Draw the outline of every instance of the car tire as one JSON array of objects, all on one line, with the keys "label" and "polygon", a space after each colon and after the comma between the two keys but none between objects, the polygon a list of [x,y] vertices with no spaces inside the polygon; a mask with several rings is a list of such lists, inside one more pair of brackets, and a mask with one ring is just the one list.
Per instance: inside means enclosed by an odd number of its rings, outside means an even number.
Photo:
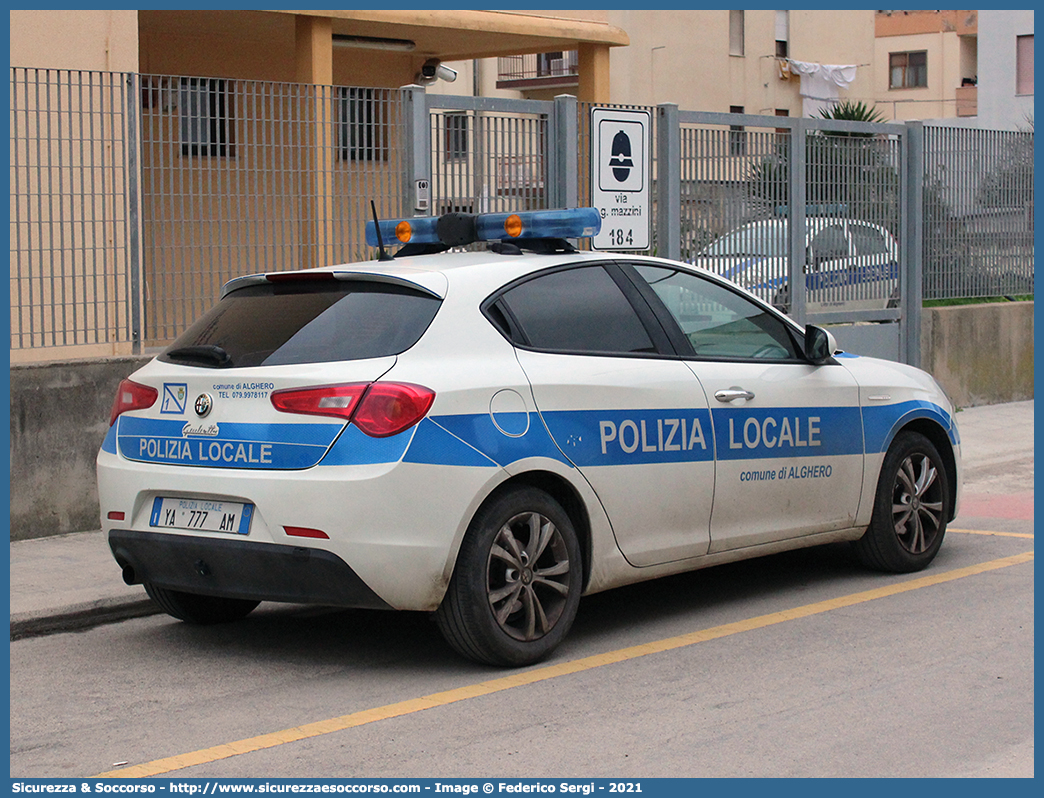
[{"label": "car tire", "polygon": [[918,571],[928,566],[936,556],[944,538],[951,499],[951,489],[943,462],[935,446],[923,435],[907,430],[897,436],[886,454],[879,479],[871,522],[863,537],[853,543],[856,554],[863,564],[873,569],[898,573]]},{"label": "car tire", "polygon": [[148,595],[165,612],[175,618],[191,624],[206,625],[235,621],[244,618],[259,605],[260,601],[209,596],[189,593],[168,589],[146,582],[144,586]]},{"label": "car tire", "polygon": [[565,637],[576,615],[582,587],[581,555],[577,536],[569,516],[552,497],[536,488],[523,488],[504,493],[483,506],[472,521],[461,545],[448,590],[434,617],[446,641],[459,653],[480,663],[503,666],[525,666],[547,657]]}]

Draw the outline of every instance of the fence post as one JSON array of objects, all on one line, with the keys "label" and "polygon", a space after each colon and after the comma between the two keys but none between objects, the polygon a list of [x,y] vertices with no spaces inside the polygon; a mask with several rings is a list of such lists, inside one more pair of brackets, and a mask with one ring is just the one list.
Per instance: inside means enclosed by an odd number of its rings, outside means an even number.
[{"label": "fence post", "polygon": [[681,183],[680,118],[677,104],[668,103],[657,106],[657,145],[656,158],[657,192],[656,227],[656,255],[677,261],[681,259],[680,187]]},{"label": "fence post", "polygon": [[140,355],[142,348],[142,317],[141,310],[142,262],[140,245],[141,197],[139,182],[139,150],[140,142],[137,109],[141,100],[141,94],[138,84],[138,76],[134,73],[125,73],[124,85],[125,89],[125,155],[127,190],[127,202],[129,294],[130,331],[133,355]]},{"label": "fence post", "polygon": [[579,201],[578,181],[579,173],[579,151],[578,102],[576,97],[569,95],[559,95],[554,98],[552,118],[549,122],[548,161],[548,175],[547,208],[576,208]]},{"label": "fence post", "polygon": [[806,324],[806,283],[805,279],[806,237],[806,179],[807,143],[808,127],[806,121],[802,118],[796,120],[791,130],[789,145],[789,154],[790,166],[788,176],[790,183],[788,195],[790,199],[789,218],[789,267],[788,282],[790,298],[790,316],[801,325]]},{"label": "fence post", "polygon": [[924,145],[924,122],[908,122],[906,126],[906,160],[905,181],[907,190],[904,195],[906,200],[903,216],[906,221],[903,239],[903,267],[900,273],[900,292],[902,299],[902,318],[900,332],[900,350],[906,363],[917,367],[921,366],[921,326],[923,295],[923,190],[925,146]]},{"label": "fence post", "polygon": [[399,215],[431,215],[431,147],[429,137],[429,110],[427,104],[427,96],[424,87],[417,85],[403,86],[406,108],[405,119],[407,150],[407,167],[405,171],[405,184],[402,191],[403,205]]}]

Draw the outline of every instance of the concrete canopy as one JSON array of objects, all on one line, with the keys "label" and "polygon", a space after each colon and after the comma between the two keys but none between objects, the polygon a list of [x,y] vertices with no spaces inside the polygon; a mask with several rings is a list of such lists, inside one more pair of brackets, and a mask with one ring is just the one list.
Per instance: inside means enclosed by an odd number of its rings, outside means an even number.
[{"label": "concrete canopy", "polygon": [[416,45],[413,53],[446,61],[578,49],[583,45],[626,46],[630,41],[625,31],[606,23],[513,12],[468,10],[296,10],[274,12],[331,19],[333,34],[411,41]]}]

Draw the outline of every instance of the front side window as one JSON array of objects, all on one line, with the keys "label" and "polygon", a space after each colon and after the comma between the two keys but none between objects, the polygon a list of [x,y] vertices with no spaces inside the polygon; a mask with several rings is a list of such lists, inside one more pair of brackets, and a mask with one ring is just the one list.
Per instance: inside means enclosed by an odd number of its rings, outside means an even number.
[{"label": "front side window", "polygon": [[915,51],[913,52],[905,52],[891,53],[889,57],[890,77],[890,88],[894,89],[903,88],[919,88],[927,86],[927,51]]},{"label": "front side window", "polygon": [[636,265],[636,271],[649,285],[677,323],[698,358],[791,360],[798,356],[795,344],[783,321],[747,298],[713,281],[685,271],[660,266]]},{"label": "front side window", "polygon": [[631,354],[655,352],[655,346],[633,306],[613,279],[601,266],[591,266],[546,273],[508,290],[496,306],[503,306],[517,325],[517,334],[512,337],[516,343],[547,351],[594,354]]},{"label": "front side window", "polygon": [[788,252],[787,228],[785,223],[780,224],[766,223],[754,223],[722,236],[709,246],[704,254],[710,257],[728,257],[732,256],[747,257],[786,257]]}]

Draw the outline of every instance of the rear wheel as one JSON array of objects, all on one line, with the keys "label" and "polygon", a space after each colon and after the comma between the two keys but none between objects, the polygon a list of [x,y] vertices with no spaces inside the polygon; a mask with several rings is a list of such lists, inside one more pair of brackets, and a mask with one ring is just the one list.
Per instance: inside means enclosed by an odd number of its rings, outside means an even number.
[{"label": "rear wheel", "polygon": [[194,594],[169,589],[145,582],[144,587],[150,598],[167,613],[175,618],[192,624],[205,625],[235,621],[244,618],[259,605],[259,601],[218,597]]},{"label": "rear wheel", "polygon": [[950,502],[950,487],[942,460],[935,446],[923,435],[910,431],[898,434],[887,453],[880,474],[871,523],[863,537],[853,544],[858,557],[867,567],[899,573],[921,570],[933,560],[940,547],[945,533]]},{"label": "rear wheel", "polygon": [[568,515],[554,499],[538,489],[524,488],[505,493],[482,508],[474,518],[463,541],[449,589],[435,616],[439,629],[451,646],[466,657],[488,664],[511,666],[527,665],[545,658],[564,639],[575,617],[579,602],[582,578],[580,550],[576,534]]}]

